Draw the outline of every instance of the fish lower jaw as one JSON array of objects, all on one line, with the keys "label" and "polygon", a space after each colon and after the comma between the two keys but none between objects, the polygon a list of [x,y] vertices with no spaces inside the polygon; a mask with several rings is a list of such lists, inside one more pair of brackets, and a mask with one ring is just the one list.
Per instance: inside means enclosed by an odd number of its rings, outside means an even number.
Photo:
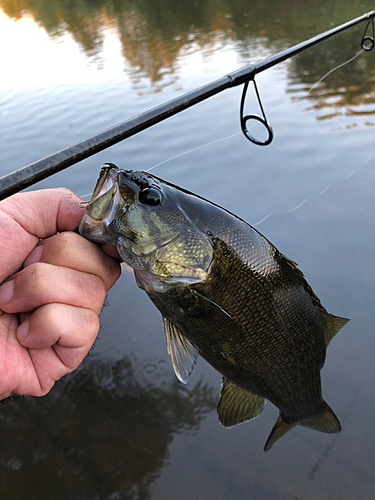
[{"label": "fish lower jaw", "polygon": [[99,243],[105,243],[111,246],[116,246],[117,239],[109,232],[107,221],[104,219],[100,221],[96,221],[91,217],[89,215],[85,214],[80,223],[78,229],[79,233],[88,240]]},{"label": "fish lower jaw", "polygon": [[148,293],[164,293],[169,291],[183,286],[187,286],[193,284],[191,281],[183,283],[183,282],[177,280],[172,276],[162,276],[155,274],[149,270],[134,269],[134,272],[137,284],[140,288]]},{"label": "fish lower jaw", "polygon": [[155,258],[155,251],[146,254],[135,252],[130,240],[126,240],[123,236],[117,240],[117,249],[121,257],[125,263],[135,270],[146,271],[150,269]]}]

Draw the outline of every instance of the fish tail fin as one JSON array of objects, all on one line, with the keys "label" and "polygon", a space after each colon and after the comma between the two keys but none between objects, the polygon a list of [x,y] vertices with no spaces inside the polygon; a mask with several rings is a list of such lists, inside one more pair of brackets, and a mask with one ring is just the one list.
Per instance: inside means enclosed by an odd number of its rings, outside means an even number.
[{"label": "fish tail fin", "polygon": [[268,438],[264,447],[264,451],[266,451],[270,450],[274,443],[284,435],[290,430],[298,424],[295,423],[291,424],[287,423],[280,414]]},{"label": "fish tail fin", "polygon": [[326,311],[325,310],[322,314],[325,324],[326,345],[328,345],[332,339],[345,324],[348,323],[349,319],[337,316],[331,314]]},{"label": "fish tail fin", "polygon": [[268,438],[263,451],[268,451],[273,445],[273,444],[290,430],[298,424],[299,425],[323,432],[328,433],[337,433],[341,431],[341,426],[338,419],[328,404],[323,401],[323,411],[319,414],[302,421],[294,423],[287,423],[280,414]]},{"label": "fish tail fin", "polygon": [[341,431],[341,425],[337,417],[327,403],[323,401],[324,405],[323,411],[321,413],[299,423],[301,425],[305,427],[311,428],[318,431],[328,433],[337,433]]}]

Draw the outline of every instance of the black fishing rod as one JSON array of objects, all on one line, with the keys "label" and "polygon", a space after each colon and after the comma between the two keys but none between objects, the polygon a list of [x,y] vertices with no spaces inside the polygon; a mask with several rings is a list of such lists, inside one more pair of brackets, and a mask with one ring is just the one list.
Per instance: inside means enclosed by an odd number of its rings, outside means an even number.
[{"label": "black fishing rod", "polygon": [[[263,60],[230,73],[217,80],[212,82],[141,114],[66,148],[0,178],[0,200],[5,198],[81,161],[182,111],[227,89],[244,84],[240,110],[241,114],[241,128],[247,138],[254,143],[260,145],[267,145],[272,141],[273,137],[272,129],[267,120],[261,102],[255,80],[256,74],[266,70],[314,46],[319,43],[360,23],[368,21],[362,38],[361,45],[364,50],[370,50],[374,48],[375,31],[374,24],[375,10],[359,17]],[[243,116],[244,102],[249,81],[253,81],[262,116],[254,115]],[[245,124],[252,119],[261,122],[266,128],[268,132],[268,138],[264,141],[259,141],[250,135]],[[366,34],[371,25],[372,36]]]}]

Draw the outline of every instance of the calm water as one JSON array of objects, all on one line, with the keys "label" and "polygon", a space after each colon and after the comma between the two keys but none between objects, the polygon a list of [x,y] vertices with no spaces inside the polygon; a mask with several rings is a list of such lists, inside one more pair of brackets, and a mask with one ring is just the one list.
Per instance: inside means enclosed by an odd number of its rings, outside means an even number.
[{"label": "calm water", "polygon": [[[329,312],[352,318],[330,345],[322,375],[324,397],[340,418],[344,430],[338,435],[328,435],[297,427],[279,441],[269,453],[262,452],[263,446],[279,411],[270,403],[257,419],[229,430],[220,426],[215,412],[220,390],[220,376],[202,359],[186,387],[176,380],[167,356],[160,315],[137,285],[128,269],[109,295],[109,306],[101,313],[102,327],[95,349],[79,370],[60,381],[49,395],[40,399],[27,398],[0,409],[0,482],[2,499],[73,499],[284,500],[365,500],[375,498],[375,362],[374,308],[375,276],[375,52],[363,53],[310,90],[323,75],[359,53],[363,24],[256,77],[264,106],[276,137],[269,147],[254,147],[239,132],[239,104],[241,89],[231,89],[41,183],[38,187],[66,186],[83,195],[92,191],[101,164],[108,160],[123,168],[145,170],[159,164],[154,173],[216,202],[252,223],[287,256],[296,261]],[[171,0],[84,0],[74,3],[63,0],[13,2],[0,0],[0,148],[2,157],[0,175],[3,175],[225,74],[374,9],[373,2],[342,0],[228,2]],[[259,111],[250,95],[247,112]]]}]

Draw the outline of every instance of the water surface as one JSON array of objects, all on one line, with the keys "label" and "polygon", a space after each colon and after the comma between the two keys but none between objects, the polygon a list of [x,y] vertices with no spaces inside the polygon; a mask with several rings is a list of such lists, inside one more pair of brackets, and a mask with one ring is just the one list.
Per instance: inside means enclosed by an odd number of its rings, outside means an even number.
[{"label": "water surface", "polygon": [[[2,447],[0,480],[3,498],[26,499],[202,499],[343,500],[373,499],[375,487],[374,385],[375,199],[375,53],[363,53],[312,88],[323,75],[359,53],[363,24],[257,76],[257,81],[264,107],[276,137],[269,147],[256,147],[244,139],[239,128],[239,103],[242,89],[230,89],[31,188],[66,186],[84,196],[92,190],[101,164],[108,160],[123,168],[145,170],[159,165],[153,173],[216,202],[250,222],[299,266],[327,310],[352,319],[330,344],[322,374],[324,397],[340,418],[344,430],[338,435],[326,435],[297,426],[266,454],[261,450],[279,412],[270,403],[256,420],[227,430],[218,423],[215,409],[220,390],[220,376],[201,359],[186,387],[176,380],[167,356],[160,315],[143,292],[138,289],[128,269],[111,292],[101,317],[102,327],[95,349],[79,370],[63,379],[48,396],[40,399],[27,398],[0,409]],[[33,1],[0,1],[0,145],[2,156],[0,176],[224,75],[373,9],[371,1],[330,0],[283,2],[272,0],[251,2],[159,0]],[[260,112],[250,91],[246,112]]]}]

